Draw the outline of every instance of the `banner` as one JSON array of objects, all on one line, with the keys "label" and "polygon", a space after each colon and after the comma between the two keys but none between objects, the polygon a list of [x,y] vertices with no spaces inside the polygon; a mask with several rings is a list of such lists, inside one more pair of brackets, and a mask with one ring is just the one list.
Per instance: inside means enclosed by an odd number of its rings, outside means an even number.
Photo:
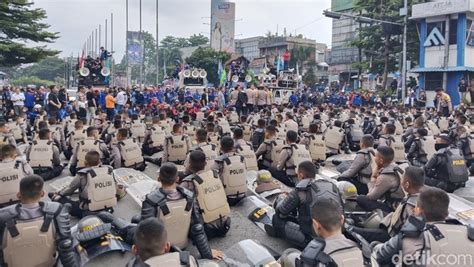
[{"label": "banner", "polygon": [[211,0],[211,47],[216,51],[223,51],[231,53],[235,53],[235,3],[222,0]]},{"label": "banner", "polygon": [[128,49],[127,53],[128,59],[128,64],[131,65],[141,64],[142,62],[143,57],[141,44],[140,39],[140,32],[132,31],[128,31],[127,35]]}]

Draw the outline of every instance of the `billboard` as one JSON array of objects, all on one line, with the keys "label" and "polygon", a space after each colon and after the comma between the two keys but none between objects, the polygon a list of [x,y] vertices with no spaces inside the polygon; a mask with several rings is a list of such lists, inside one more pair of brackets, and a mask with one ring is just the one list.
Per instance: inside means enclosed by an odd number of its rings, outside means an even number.
[{"label": "billboard", "polygon": [[128,49],[127,54],[128,64],[131,65],[137,64],[141,64],[143,57],[141,44],[140,39],[140,32],[136,31],[128,31],[127,33],[127,37]]},{"label": "billboard", "polygon": [[224,1],[226,0],[211,0],[211,46],[214,50],[219,51],[223,51],[231,53],[235,53],[235,3]]},{"label": "billboard", "polygon": [[353,8],[355,0],[332,0],[331,3],[331,10],[334,11],[338,12],[348,10]]}]

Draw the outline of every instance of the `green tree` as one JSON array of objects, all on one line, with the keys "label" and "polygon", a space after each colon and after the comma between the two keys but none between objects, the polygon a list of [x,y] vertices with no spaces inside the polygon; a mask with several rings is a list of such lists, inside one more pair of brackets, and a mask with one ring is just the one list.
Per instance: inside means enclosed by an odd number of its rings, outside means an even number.
[{"label": "green tree", "polygon": [[15,71],[14,74],[15,77],[26,76],[33,76],[43,80],[54,81],[58,77],[64,77],[64,65],[65,65],[63,60],[55,56],[56,57],[48,57],[32,65],[25,68],[20,68]]},{"label": "green tree", "polygon": [[[354,64],[356,68],[368,69],[371,73],[382,74],[383,78],[382,90],[387,87],[387,78],[389,73],[399,70],[398,64],[401,56],[402,46],[402,38],[399,26],[392,26],[385,24],[376,23],[372,24],[363,24],[363,27],[359,30],[358,37],[348,45],[351,46],[361,48],[366,59],[360,64]],[[402,23],[404,18],[399,15],[399,9],[403,7],[403,0],[356,0],[354,11],[359,12],[366,17],[382,20],[385,20]],[[417,34],[416,22],[410,20],[408,24],[407,49],[407,59],[416,64],[418,60],[418,44],[419,42]],[[409,7],[417,3],[424,2],[424,0],[408,0]]]},{"label": "green tree", "polygon": [[33,47],[25,45],[26,42],[41,43],[50,43],[59,37],[57,33],[47,32],[49,26],[41,21],[47,17],[44,10],[37,8],[31,8],[33,2],[26,0],[17,0],[13,1],[0,1],[0,66],[15,66],[20,64],[36,62],[48,56],[53,56],[60,52],[48,49],[44,46],[39,46]]},{"label": "green tree", "polygon": [[210,83],[217,84],[219,83],[218,74],[217,76],[218,68],[218,64],[220,59],[223,63],[230,59],[230,54],[225,52],[218,52],[211,48],[197,48],[190,57],[186,59],[187,63],[197,67],[205,69],[207,73],[207,79]]},{"label": "green tree", "polygon": [[207,44],[209,42],[209,38],[201,34],[198,35],[194,34],[188,38],[188,43],[189,41],[190,46],[198,46]]},{"label": "green tree", "polygon": [[303,82],[308,86],[312,86],[317,83],[317,78],[315,74],[316,61],[310,61],[308,64],[308,68],[302,78]]},{"label": "green tree", "polygon": [[46,86],[55,85],[55,81],[44,80],[39,78],[40,77],[32,76],[22,76],[11,80],[10,83],[16,86],[24,86],[31,85],[42,86]]},{"label": "green tree", "polygon": [[304,63],[305,62],[311,60],[311,55],[314,55],[315,51],[315,47],[307,47],[299,46],[299,47],[292,48],[290,52],[291,56],[290,58],[289,65],[291,68],[296,68],[297,63],[301,69]]}]

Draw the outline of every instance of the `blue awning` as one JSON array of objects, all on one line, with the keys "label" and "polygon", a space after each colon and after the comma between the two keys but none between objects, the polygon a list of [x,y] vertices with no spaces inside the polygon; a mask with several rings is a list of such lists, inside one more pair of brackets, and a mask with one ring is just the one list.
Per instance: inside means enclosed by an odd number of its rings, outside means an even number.
[{"label": "blue awning", "polygon": [[464,72],[468,71],[470,72],[474,72],[474,67],[450,67],[446,68],[440,67],[432,67],[430,68],[416,68],[409,70],[409,72],[414,73],[418,73],[437,72]]}]

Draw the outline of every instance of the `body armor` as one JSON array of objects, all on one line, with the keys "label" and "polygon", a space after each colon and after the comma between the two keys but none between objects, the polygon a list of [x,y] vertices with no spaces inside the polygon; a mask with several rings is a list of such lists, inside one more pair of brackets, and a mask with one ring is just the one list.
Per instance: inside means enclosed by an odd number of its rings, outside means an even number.
[{"label": "body armor", "polygon": [[87,172],[87,185],[85,189],[87,191],[88,199],[83,201],[87,203],[89,211],[97,211],[105,209],[112,208],[117,204],[116,191],[116,186],[114,178],[112,172],[112,168],[104,166],[105,167],[98,167],[92,168],[85,170],[79,172]]},{"label": "body armor", "polygon": [[32,168],[53,168],[53,152],[54,154],[53,146],[53,142],[48,140],[35,140],[31,145],[27,159],[29,163]]},{"label": "body armor", "polygon": [[9,203],[17,201],[17,192],[19,191],[19,187],[20,181],[25,175],[21,161],[12,161],[10,162],[0,162],[0,205]]},{"label": "body armor", "polygon": [[77,148],[76,150],[78,163],[77,164],[77,168],[81,168],[85,167],[85,158],[86,154],[90,151],[94,151],[98,152],[101,156],[102,158],[102,153],[100,147],[100,143],[102,143],[98,140],[90,139],[85,139],[85,140],[79,143]]},{"label": "body armor", "polygon": [[133,168],[140,164],[144,162],[143,155],[142,157],[142,152],[138,143],[133,138],[129,138],[118,142],[119,150],[120,148],[122,160],[124,167]]},{"label": "body armor", "polygon": [[167,137],[167,141],[168,149],[167,147],[168,155],[168,161],[173,162],[183,162],[186,160],[187,150],[187,136],[183,135],[178,135],[180,136],[171,136]]}]

